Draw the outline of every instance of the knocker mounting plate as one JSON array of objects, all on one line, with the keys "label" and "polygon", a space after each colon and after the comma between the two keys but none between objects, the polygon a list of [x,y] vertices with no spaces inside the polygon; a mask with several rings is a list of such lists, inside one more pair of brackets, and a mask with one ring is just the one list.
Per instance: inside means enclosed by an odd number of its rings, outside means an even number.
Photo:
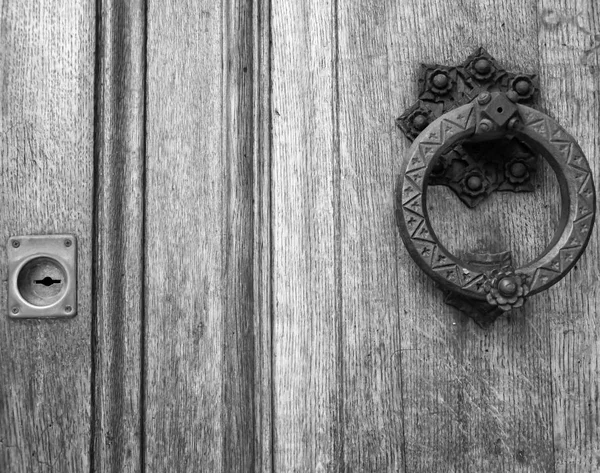
[{"label": "knocker mounting plate", "polygon": [[[438,100],[439,116],[430,110],[428,117],[432,120],[417,134],[404,162],[396,189],[396,215],[401,237],[412,258],[446,292],[446,302],[458,308],[481,324],[491,322],[500,314],[523,305],[526,297],[547,289],[566,275],[581,256],[590,238],[595,216],[595,190],[589,165],[579,145],[559,124],[541,112],[522,104],[536,93],[524,99],[513,79],[503,83],[511,84],[508,91],[483,89],[468,103],[445,110]],[[538,257],[519,268],[514,268],[510,253],[472,255],[462,260],[452,254],[441,244],[430,223],[427,208],[427,187],[437,183],[440,158],[467,146],[485,150],[502,142],[513,154],[500,154],[494,159],[484,159],[482,163],[475,160],[462,170],[461,184],[473,190],[486,186],[486,192],[494,186],[484,183],[489,177],[488,165],[504,171],[505,180],[493,189],[500,191],[507,180],[519,191],[517,184],[508,178],[507,169],[514,174],[522,174],[523,169],[531,173],[531,164],[523,154],[526,150],[547,160],[556,174],[561,194],[561,215],[558,228],[551,242]],[[461,199],[471,206],[477,205],[477,196],[463,191],[474,200]],[[432,82],[437,88],[441,81]],[[456,160],[466,159],[460,155]]]},{"label": "knocker mounting plate", "polygon": [[[449,111],[466,104],[479,96],[490,98],[490,92],[505,92],[517,103],[532,105],[539,95],[538,75],[506,72],[484,48],[479,48],[459,66],[421,65],[419,82],[419,99],[400,116],[395,122],[411,142],[433,121]],[[495,191],[530,192],[534,190],[531,179],[537,168],[538,155],[524,143],[518,140],[501,137],[491,146],[466,141],[447,151],[439,157],[429,177],[429,185],[442,185],[448,187],[469,207],[475,207]],[[512,160],[506,161],[505,156],[511,156]]]}]

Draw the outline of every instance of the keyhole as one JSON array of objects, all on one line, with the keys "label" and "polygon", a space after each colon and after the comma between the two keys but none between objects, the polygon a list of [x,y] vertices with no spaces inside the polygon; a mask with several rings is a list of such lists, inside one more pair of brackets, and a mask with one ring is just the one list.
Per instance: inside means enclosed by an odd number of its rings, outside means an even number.
[{"label": "keyhole", "polygon": [[17,287],[24,300],[33,305],[40,306],[48,306],[58,301],[64,295],[66,288],[66,284],[68,280],[64,268],[55,260],[48,257],[38,257],[27,262],[23,267],[19,273],[17,281]]},{"label": "keyhole", "polygon": [[57,279],[53,279],[49,276],[46,276],[46,277],[40,280],[35,280],[35,284],[40,284],[48,287],[54,284],[58,284],[62,281]]}]

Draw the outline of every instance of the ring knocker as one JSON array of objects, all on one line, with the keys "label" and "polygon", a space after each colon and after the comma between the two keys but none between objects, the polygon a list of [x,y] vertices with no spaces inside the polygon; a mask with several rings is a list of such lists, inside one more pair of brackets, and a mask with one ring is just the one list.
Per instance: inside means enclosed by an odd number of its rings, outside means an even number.
[{"label": "ring knocker", "polygon": [[[491,322],[502,313],[521,306],[527,297],[549,288],[567,274],[583,253],[591,234],[595,213],[595,191],[589,165],[579,145],[559,124],[543,113],[528,106],[537,94],[537,79],[534,75],[511,74],[501,69],[490,55],[480,47],[461,67],[423,66],[422,72],[420,100],[397,120],[398,124],[409,138],[414,138],[398,180],[396,195],[396,214],[401,236],[408,251],[417,264],[446,291],[446,301],[474,318],[479,323]],[[451,254],[440,242],[429,221],[426,201],[428,184],[440,184],[449,186],[467,206],[473,207],[492,192],[498,190],[531,191],[524,177],[535,170],[534,154],[542,155],[549,163],[557,176],[562,201],[559,225],[554,237],[542,254],[522,267],[513,268],[509,253],[481,256],[477,259],[464,261]],[[461,143],[469,143],[473,149],[484,147],[491,140],[501,140],[508,148],[532,151],[485,158],[497,167],[497,174],[490,180],[477,170],[477,153],[461,151]],[[464,176],[448,175],[453,172],[447,161],[454,159],[471,161]]]}]

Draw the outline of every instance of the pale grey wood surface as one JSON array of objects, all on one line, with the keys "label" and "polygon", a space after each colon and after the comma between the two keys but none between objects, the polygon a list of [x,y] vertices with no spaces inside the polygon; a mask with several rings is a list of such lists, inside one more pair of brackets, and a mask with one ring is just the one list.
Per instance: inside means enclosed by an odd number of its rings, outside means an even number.
[{"label": "pale grey wood surface", "polygon": [[222,219],[225,196],[225,165],[222,144],[222,53],[221,10],[218,2],[154,3],[148,4],[147,89],[146,253],[145,362],[146,431],[145,438],[147,469],[166,472],[175,465],[194,470],[223,471],[223,396],[224,346],[226,342],[223,303],[224,294],[222,274]]},{"label": "pale grey wood surface", "polygon": [[340,468],[341,447],[343,440],[342,421],[343,416],[341,359],[338,331],[342,325],[337,287],[340,280],[339,265],[334,261],[339,242],[339,226],[335,220],[340,199],[336,193],[339,171],[335,131],[337,112],[333,43],[336,29],[332,14],[332,2],[272,2],[272,11],[272,221],[273,361],[273,450],[275,471],[332,471]]},{"label": "pale grey wood surface", "polygon": [[[551,356],[554,454],[557,473],[600,470],[600,332],[598,323],[600,293],[599,266],[600,253],[597,225],[584,255],[569,275],[547,294],[538,296],[546,300],[547,308],[546,313],[551,329],[549,340]],[[600,36],[600,6],[593,0],[543,0],[539,2],[539,28],[540,71],[544,93],[544,102],[549,114],[553,116],[577,139],[588,159],[597,187],[599,182],[600,136]]]},{"label": "pale grey wood surface", "polygon": [[337,292],[341,312],[339,336],[343,382],[341,393],[344,408],[341,423],[344,432],[342,466],[347,471],[400,471],[405,463],[401,335],[403,327],[399,295],[405,291],[397,273],[395,219],[392,209],[397,157],[393,152],[392,140],[396,139],[393,121],[395,110],[390,109],[390,77],[388,51],[389,33],[386,24],[392,17],[384,2],[364,1],[337,4],[337,33],[338,147],[339,151],[337,192],[339,200],[337,212],[339,266]]},{"label": "pale grey wood surface", "polygon": [[[593,34],[599,15],[590,5],[539,5],[535,2],[417,2],[296,5],[284,2],[273,5],[273,140],[274,374],[275,469],[387,471],[575,471],[594,471],[597,459],[598,334],[595,330],[597,271],[592,262],[595,241],[573,275],[528,303],[527,308],[501,319],[487,332],[442,303],[442,295],[418,269],[393,235],[393,182],[408,144],[392,122],[415,98],[419,62],[457,63],[482,44],[509,70],[545,73],[549,61],[581,96],[597,94],[597,58]],[[556,227],[558,200],[556,181],[546,167],[537,175],[538,190],[530,195],[496,195],[478,211],[462,211],[456,197],[438,190],[431,197],[436,229],[457,252],[477,249],[512,250],[521,263],[540,253]],[[592,164],[597,150],[597,106],[591,100],[575,102],[565,83],[544,93],[541,104],[582,142]],[[551,28],[539,21],[546,8],[555,10],[560,24]],[[556,97],[562,114],[552,112],[551,97]],[[577,329],[570,329],[574,313],[579,315]],[[578,63],[587,48],[587,68]],[[573,62],[579,75],[568,73]],[[585,23],[588,33],[573,25]],[[559,45],[550,50],[550,37]]]},{"label": "pale grey wood surface", "polygon": [[[44,1],[0,2],[0,228],[0,271],[3,287],[0,303],[0,471],[10,472],[89,471],[91,399],[91,252],[93,161],[94,64],[95,20],[93,1],[62,2]],[[4,246],[10,235],[72,233],[78,237],[78,315],[71,320],[13,321],[6,316],[7,261]]]},{"label": "pale grey wood surface", "polygon": [[250,2],[190,2],[176,3],[152,3],[148,5],[147,135],[145,311],[145,456],[147,471],[249,471],[255,464],[255,451],[262,439],[255,436],[255,386],[261,391],[262,380],[255,378],[254,264],[253,139],[253,44],[252,28],[259,20],[253,16]]},{"label": "pale grey wood surface", "polygon": [[[409,1],[272,1],[83,3],[66,6],[50,0],[42,3],[0,4],[0,158],[2,242],[15,233],[75,232],[79,238],[79,316],[66,322],[15,322],[7,319],[4,294],[0,314],[0,471],[224,471],[591,472],[600,469],[600,347],[597,318],[599,248],[596,230],[582,259],[568,277],[486,331],[443,303],[443,296],[409,258],[398,235],[393,211],[395,179],[409,145],[393,121],[415,99],[418,65],[422,62],[456,64],[481,44],[509,70],[540,73],[542,108],[574,135],[586,153],[598,183],[600,12],[593,0]],[[512,250],[518,263],[534,258],[550,239],[557,224],[559,203],[556,179],[546,166],[537,174],[535,194],[497,194],[476,210],[468,210],[446,189],[430,189],[429,204],[435,229],[451,251]],[[93,168],[94,67],[96,67],[96,164]],[[6,260],[2,250],[0,269],[6,287]]]},{"label": "pale grey wood surface", "polygon": [[273,472],[273,420],[272,399],[273,395],[272,374],[272,255],[271,245],[272,223],[271,179],[272,160],[271,151],[272,118],[271,99],[271,0],[252,3],[253,73],[253,190],[254,211],[253,256],[254,271],[253,275],[254,333],[254,383],[255,391],[253,403],[255,424],[254,429],[254,472]]},{"label": "pale grey wood surface", "polygon": [[97,56],[96,101],[96,166],[95,277],[94,296],[96,300],[96,312],[92,329],[94,340],[93,445],[91,453],[95,472],[136,472],[142,469],[143,405],[141,389],[142,375],[141,353],[143,328],[144,238],[143,231],[145,138],[144,134],[145,72],[145,1],[115,2],[108,0],[99,3]]}]

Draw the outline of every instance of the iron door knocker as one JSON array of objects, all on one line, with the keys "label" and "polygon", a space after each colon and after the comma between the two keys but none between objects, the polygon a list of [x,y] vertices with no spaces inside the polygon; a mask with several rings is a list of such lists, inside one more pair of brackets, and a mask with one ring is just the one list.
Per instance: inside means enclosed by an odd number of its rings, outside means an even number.
[{"label": "iron door knocker", "polygon": [[[581,256],[591,235],[595,214],[595,190],[589,165],[579,145],[558,123],[540,111],[529,107],[538,92],[537,77],[533,75],[511,74],[500,68],[495,60],[481,47],[459,67],[422,66],[420,100],[397,120],[399,126],[413,143],[404,162],[396,189],[396,216],[402,239],[412,258],[446,292],[446,302],[460,309],[481,324],[493,321],[500,314],[522,305],[527,297],[549,288],[567,274]],[[444,248],[432,228],[427,211],[427,185],[445,185],[451,188],[466,205],[473,207],[492,192],[506,190],[517,192],[533,190],[526,178],[535,168],[535,160],[531,153],[518,153],[528,149],[544,157],[556,173],[561,196],[561,216],[555,236],[542,254],[522,267],[513,268],[510,253],[485,255],[474,261],[463,261]],[[504,148],[498,156],[478,155],[477,150],[491,140],[502,140]],[[450,165],[454,159],[469,164],[463,167],[467,172],[458,178]],[[480,159],[484,160],[494,176],[485,175],[478,167]]]}]

